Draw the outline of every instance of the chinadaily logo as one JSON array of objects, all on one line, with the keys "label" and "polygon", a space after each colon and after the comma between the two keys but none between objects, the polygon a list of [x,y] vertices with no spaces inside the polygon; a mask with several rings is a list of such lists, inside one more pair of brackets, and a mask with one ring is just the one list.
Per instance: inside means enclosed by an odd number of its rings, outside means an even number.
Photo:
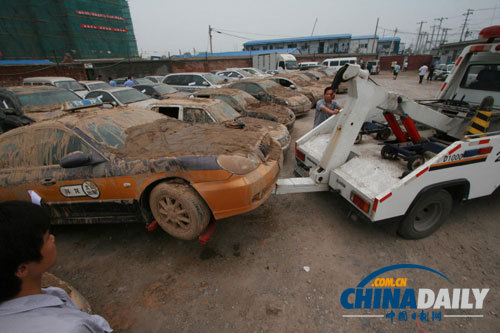
[{"label": "chinadaily logo", "polygon": [[[342,293],[340,299],[341,305],[345,309],[343,317],[350,318],[360,317],[379,318],[385,318],[391,322],[417,320],[424,322],[441,321],[447,318],[468,317],[483,318],[482,311],[485,299],[489,292],[489,288],[457,288],[447,276],[431,268],[425,266],[409,264],[386,266],[373,272],[360,281],[356,287],[345,289]],[[421,271],[443,281],[446,284],[450,284],[449,288],[432,289],[428,288],[413,288],[408,284],[411,279],[411,274],[415,274],[416,270]],[[356,314],[356,310],[366,310],[370,310],[368,314]],[[385,277],[390,273],[394,277]],[[463,310],[458,315],[456,310]]]}]

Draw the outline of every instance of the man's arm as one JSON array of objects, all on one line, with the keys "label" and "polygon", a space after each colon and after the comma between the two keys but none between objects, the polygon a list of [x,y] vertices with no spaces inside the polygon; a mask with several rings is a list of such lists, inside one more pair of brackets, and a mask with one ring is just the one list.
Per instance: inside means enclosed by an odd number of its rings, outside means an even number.
[{"label": "man's arm", "polygon": [[339,105],[337,102],[336,106],[338,106],[332,110],[326,106],[323,106],[319,109],[329,114],[334,115],[339,113],[341,111],[339,110],[343,108],[343,105]]}]

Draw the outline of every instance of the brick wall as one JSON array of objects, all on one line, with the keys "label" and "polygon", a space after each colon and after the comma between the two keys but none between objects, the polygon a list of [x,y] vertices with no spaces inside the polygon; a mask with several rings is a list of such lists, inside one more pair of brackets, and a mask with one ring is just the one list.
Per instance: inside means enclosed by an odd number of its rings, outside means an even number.
[{"label": "brick wall", "polygon": [[[416,55],[412,56],[407,56],[408,66],[407,71],[415,71],[419,69],[423,64],[429,65],[432,60],[432,55]],[[393,61],[397,61],[398,64],[402,67],[404,60],[405,56],[380,56],[380,62],[381,70],[391,70],[391,65]]]},{"label": "brick wall", "polygon": [[87,76],[83,64],[62,64],[58,66],[54,65],[53,66],[39,65],[22,65],[24,66],[12,65],[0,66],[0,86],[9,86],[20,85],[24,78],[39,76],[56,76],[71,77],[77,80],[86,80]]}]

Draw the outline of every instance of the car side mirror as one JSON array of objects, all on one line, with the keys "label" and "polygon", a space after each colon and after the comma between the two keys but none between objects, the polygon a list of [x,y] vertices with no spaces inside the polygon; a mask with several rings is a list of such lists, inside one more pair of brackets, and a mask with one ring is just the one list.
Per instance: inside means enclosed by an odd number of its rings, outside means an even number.
[{"label": "car side mirror", "polygon": [[111,105],[116,106],[118,106],[118,103],[116,101],[113,101],[112,100]]},{"label": "car side mirror", "polygon": [[261,99],[265,99],[266,95],[265,93],[261,92],[260,91],[257,95],[257,98],[263,100]]},{"label": "car side mirror", "polygon": [[209,86],[209,83],[207,81],[203,81],[202,84],[204,86]]},{"label": "car side mirror", "polygon": [[297,89],[297,87],[293,84],[289,86],[291,87],[289,88],[293,89]]},{"label": "car side mirror", "polygon": [[72,168],[84,166],[89,165],[92,160],[91,154],[87,153],[83,153],[82,151],[75,151],[65,156],[61,159],[60,166],[63,168]]}]

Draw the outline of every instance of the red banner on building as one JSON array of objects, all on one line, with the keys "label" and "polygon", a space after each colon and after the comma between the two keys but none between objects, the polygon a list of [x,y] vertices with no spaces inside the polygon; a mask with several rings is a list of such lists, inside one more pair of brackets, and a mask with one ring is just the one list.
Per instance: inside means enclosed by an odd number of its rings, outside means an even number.
[{"label": "red banner on building", "polygon": [[123,17],[112,15],[103,14],[99,13],[92,12],[79,10],[76,10],[76,14],[97,17],[113,19],[118,20],[125,21],[127,20]]},{"label": "red banner on building", "polygon": [[128,29],[109,27],[102,26],[87,24],[80,24],[81,29],[82,28],[89,29],[94,29],[107,31],[122,32],[128,32]]}]

